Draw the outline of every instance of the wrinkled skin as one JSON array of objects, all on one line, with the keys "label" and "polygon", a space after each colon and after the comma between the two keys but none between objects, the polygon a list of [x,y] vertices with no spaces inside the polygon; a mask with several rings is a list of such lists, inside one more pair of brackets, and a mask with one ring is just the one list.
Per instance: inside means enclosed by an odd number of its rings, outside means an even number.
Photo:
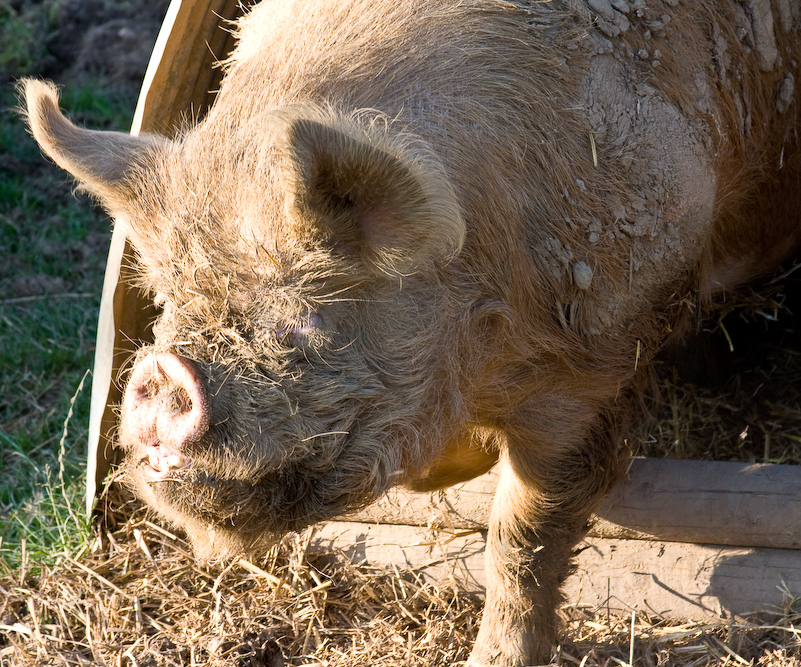
[{"label": "wrinkled skin", "polygon": [[60,114],[54,88],[32,80],[24,83],[31,129],[44,151],[105,205],[136,248],[142,285],[162,308],[151,345],[140,350],[130,372],[121,408],[119,444],[126,451],[126,474],[138,493],[167,519],[185,528],[200,558],[259,548],[281,534],[362,507],[396,483],[425,491],[468,479],[501,460],[502,472],[488,532],[486,608],[469,665],[525,665],[548,659],[557,635],[556,611],[571,555],[594,508],[626,462],[621,434],[628,401],[653,354],[715,304],[717,297],[778,265],[799,248],[797,100],[792,70],[800,59],[797,3],[783,3],[768,32],[767,14],[747,14],[727,1],[633,6],[558,2],[307,0],[263,3],[240,23],[240,40],[213,108],[203,120],[177,137],[135,136],[78,129]]}]

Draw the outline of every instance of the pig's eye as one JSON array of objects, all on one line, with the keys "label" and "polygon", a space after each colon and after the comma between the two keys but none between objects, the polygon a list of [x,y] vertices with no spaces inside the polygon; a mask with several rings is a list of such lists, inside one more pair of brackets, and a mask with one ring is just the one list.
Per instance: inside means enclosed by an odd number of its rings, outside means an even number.
[{"label": "pig's eye", "polygon": [[317,330],[322,326],[322,319],[320,315],[316,313],[312,313],[304,317],[290,322],[278,322],[275,329],[275,335],[279,341],[291,344],[300,339],[307,339]]}]

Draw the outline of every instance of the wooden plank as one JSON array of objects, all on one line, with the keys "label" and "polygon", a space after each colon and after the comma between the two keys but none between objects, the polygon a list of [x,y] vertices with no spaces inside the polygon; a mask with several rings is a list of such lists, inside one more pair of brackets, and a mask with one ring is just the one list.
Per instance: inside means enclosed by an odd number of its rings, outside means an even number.
[{"label": "wooden plank", "polygon": [[120,370],[131,356],[140,342],[150,338],[150,326],[155,314],[155,309],[150,301],[143,299],[130,278],[132,270],[132,250],[124,235],[116,229],[112,235],[101,298],[92,381],[89,425],[86,482],[86,506],[87,516],[91,516],[97,491],[108,473],[115,458],[112,435],[116,426],[116,415],[113,407],[121,402],[121,390],[117,378]]},{"label": "wooden plank", "polygon": [[[792,466],[756,465],[730,463],[634,459],[627,480],[612,492],[599,510],[600,518],[592,535],[579,546],[575,573],[565,584],[568,602],[622,614],[634,608],[675,621],[715,621],[723,617],[780,608],[785,601],[785,591],[801,595],[801,549],[758,547],[762,544],[797,547],[801,514],[800,468]],[[318,528],[313,544],[320,550],[340,549],[353,561],[412,570],[423,579],[480,593],[485,585],[483,554],[485,529],[497,478],[493,471],[486,475],[452,489],[421,495],[398,489],[357,516],[362,522],[331,522]],[[686,536],[714,538],[717,544],[689,544],[677,541]],[[730,546],[738,540],[757,545]]]},{"label": "wooden plank", "polygon": [[588,538],[583,545],[585,549],[578,555],[576,572],[566,583],[565,590],[568,600],[594,609],[607,607],[618,612],[636,608],[674,621],[691,620],[713,620],[734,615],[744,616],[758,612],[778,612],[789,600],[784,590],[796,597],[801,591],[801,550],[735,547],[656,541],[622,540],[610,538]]},{"label": "wooden plank", "polygon": [[158,37],[144,81],[134,118],[132,132],[146,131],[171,136],[186,117],[199,115],[210,106],[222,72],[213,65],[227,55],[233,47],[234,37],[224,24],[240,14],[239,0],[172,0]]},{"label": "wooden plank", "polygon": [[[801,466],[700,461],[684,461],[653,459],[634,459],[627,480],[612,492],[598,511],[598,515],[608,522],[627,529],[665,540],[738,546],[750,546],[801,549]],[[613,536],[627,536],[623,530]]]},{"label": "wooden plank", "polygon": [[[792,466],[650,459],[633,459],[628,476],[602,503],[591,534],[600,537],[654,539],[748,547],[801,548],[801,466]],[[417,494],[401,489],[394,490],[386,497],[353,518],[370,522],[421,525],[435,524],[453,528],[485,528],[498,475],[492,471],[484,476],[450,489],[427,494]]]},{"label": "wooden plank", "polygon": [[485,589],[484,560],[485,537],[481,531],[432,531],[426,527],[339,521],[334,521],[317,525],[310,546],[311,551],[322,553],[340,551],[352,562],[358,564],[366,563],[380,567],[393,567],[405,571],[410,570],[420,575],[425,581],[462,586],[466,590],[482,593]]},{"label": "wooden plank", "polygon": [[[674,621],[714,622],[733,614],[741,616],[755,612],[777,610],[787,601],[783,589],[797,595],[801,592],[801,550],[728,547],[657,541],[624,540],[609,538],[589,538],[580,545],[575,574],[566,581],[565,592],[569,603],[621,613],[636,609]],[[482,594],[485,586],[484,565],[484,533],[480,531],[465,533],[432,530],[417,526],[371,524],[351,522],[332,522],[319,526],[310,545],[315,552],[341,551],[354,562],[413,571],[420,580]]]},{"label": "wooden plank", "polygon": [[[217,59],[227,56],[234,44],[233,34],[223,24],[239,16],[250,3],[233,0],[172,0],[158,37],[142,87],[132,127],[133,135],[145,130],[172,136],[185,118],[201,116],[211,103],[222,73],[212,65]],[[112,434],[116,426],[114,407],[121,401],[121,391],[116,381],[120,370],[136,348],[144,342],[153,341],[150,329],[156,313],[151,301],[134,288],[130,276],[134,269],[132,247],[115,226],[108,256],[100,307],[93,376],[88,439],[86,511],[92,514],[97,490],[107,475],[114,458]]]}]

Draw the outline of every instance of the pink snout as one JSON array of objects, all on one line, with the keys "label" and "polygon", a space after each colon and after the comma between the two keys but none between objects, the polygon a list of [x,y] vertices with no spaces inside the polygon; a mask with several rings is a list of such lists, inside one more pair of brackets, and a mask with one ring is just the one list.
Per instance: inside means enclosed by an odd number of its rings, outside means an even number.
[{"label": "pink snout", "polygon": [[131,443],[138,450],[144,450],[144,455],[141,462],[148,464],[150,476],[154,478],[165,477],[170,471],[187,466],[189,462],[183,451],[184,446],[196,441],[209,429],[209,415],[206,394],[196,368],[192,362],[170,353],[153,353],[142,360],[135,366],[124,393],[122,405],[121,424],[123,439]]}]

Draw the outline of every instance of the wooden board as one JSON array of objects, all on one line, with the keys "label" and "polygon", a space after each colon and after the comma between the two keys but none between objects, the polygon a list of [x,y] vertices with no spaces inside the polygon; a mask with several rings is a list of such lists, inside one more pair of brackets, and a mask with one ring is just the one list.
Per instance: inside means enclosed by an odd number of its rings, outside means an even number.
[{"label": "wooden board", "polygon": [[[569,603],[617,613],[628,613],[635,609],[678,622],[712,622],[735,615],[777,610],[787,601],[784,589],[796,595],[801,594],[801,550],[726,547],[671,542],[589,537],[580,545],[575,574],[566,581],[565,592]],[[435,531],[417,526],[372,524],[352,522],[331,522],[319,526],[311,542],[311,550],[326,552],[340,550],[354,562],[411,571],[420,580],[442,586],[484,594],[484,531]]]},{"label": "wooden board", "polygon": [[158,37],[144,81],[134,118],[132,134],[141,131],[154,132],[171,137],[184,119],[200,117],[212,103],[222,75],[222,70],[214,65],[231,51],[235,42],[230,22],[242,13],[242,3],[238,0],[172,0]]},{"label": "wooden board", "polygon": [[[599,508],[592,534],[599,537],[642,538],[723,545],[801,549],[801,467],[793,466],[651,459],[633,459],[626,480],[610,493]],[[485,528],[497,480],[496,472],[492,471],[483,476],[453,488],[428,494],[416,494],[399,488],[354,518],[373,523],[391,523],[426,526],[432,523],[458,529],[476,527]]]},{"label": "wooden board", "polygon": [[[564,587],[570,603],[621,613],[635,608],[676,621],[714,621],[724,617],[781,608],[787,591],[801,596],[801,468],[793,466],[634,459],[627,478],[602,504],[590,535],[579,547],[576,572]],[[353,561],[410,569],[428,581],[481,593],[484,587],[484,535],[498,475],[493,472],[448,490],[421,495],[398,489],[346,522],[331,522],[318,527],[313,544],[319,550],[341,549]]]}]

